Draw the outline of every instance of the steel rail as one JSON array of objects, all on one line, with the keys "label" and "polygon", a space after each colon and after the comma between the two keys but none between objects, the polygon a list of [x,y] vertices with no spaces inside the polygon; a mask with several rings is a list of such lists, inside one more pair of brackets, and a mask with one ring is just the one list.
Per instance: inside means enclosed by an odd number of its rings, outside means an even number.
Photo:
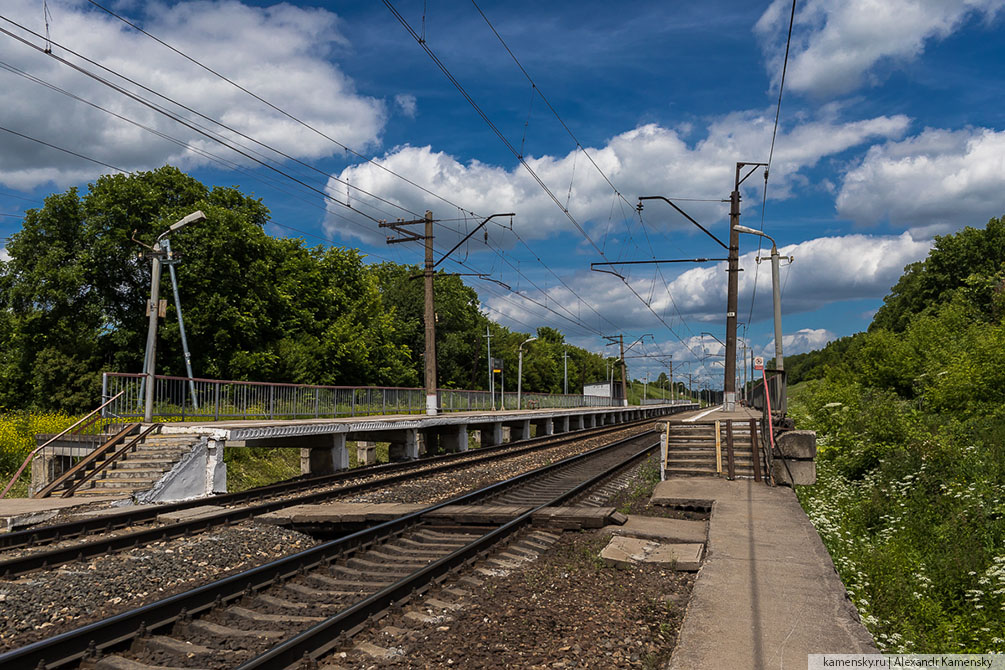
[{"label": "steel rail", "polygon": [[658,447],[657,443],[650,445],[557,496],[478,538],[465,546],[391,585],[296,636],[275,646],[270,650],[238,666],[238,670],[252,670],[282,668],[297,668],[305,658],[317,659],[337,644],[340,635],[364,623],[371,617],[393,605],[407,600],[411,594],[451,571],[476,560],[492,547],[531,522],[534,513],[551,506],[557,505],[583,492],[634,461],[652,452]]},{"label": "steel rail", "polygon": [[[325,563],[329,564],[347,552],[399,534],[422,522],[423,515],[449,505],[468,504],[503,490],[526,483],[544,474],[563,469],[618,448],[631,441],[646,438],[645,433],[620,440],[533,470],[510,479],[453,498],[426,508],[276,560],[76,629],[0,654],[0,666],[6,670],[35,670],[39,668],[60,668],[75,662],[96,651],[103,651],[136,637],[138,632],[156,630],[220,604],[224,604]],[[651,445],[645,451],[655,448]]]},{"label": "steel rail", "polygon": [[[213,504],[218,505],[240,504],[336,483],[349,479],[420,468],[423,473],[429,470],[426,466],[432,463],[458,461],[478,463],[478,456],[502,452],[520,454],[546,444],[560,444],[568,439],[595,436],[651,422],[655,417],[615,425],[584,429],[501,444],[465,452],[429,456],[415,460],[364,466],[331,474],[296,478],[243,491],[129,510],[96,518],[77,520],[0,534],[0,549],[40,546],[97,532],[105,532],[153,520],[162,514]],[[0,561],[0,575],[4,571]]]},{"label": "steel rail", "polygon": [[[339,496],[349,495],[380,488],[420,476],[445,472],[477,464],[516,456],[527,452],[559,445],[585,437],[577,432],[551,442],[530,444],[511,451],[502,450],[466,459],[456,458],[448,462],[414,472],[408,471],[374,480],[330,490],[241,507],[226,509],[212,515],[145,528],[132,532],[28,554],[0,561],[0,576],[9,578],[96,556],[127,550],[150,543],[190,535],[296,505],[317,503]],[[167,506],[141,512],[156,515],[170,511]],[[604,428],[605,433],[634,425],[626,423]],[[203,505],[220,500],[214,498],[191,501]],[[310,486],[319,486],[319,482],[313,481]],[[647,423],[650,419],[635,423]],[[189,503],[187,507],[197,506]]]}]

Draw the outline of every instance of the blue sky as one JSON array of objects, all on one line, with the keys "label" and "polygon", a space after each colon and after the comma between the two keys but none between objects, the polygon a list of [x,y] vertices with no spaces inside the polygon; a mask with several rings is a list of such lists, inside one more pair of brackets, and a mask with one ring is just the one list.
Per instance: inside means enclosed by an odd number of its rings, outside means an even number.
[{"label": "blue sky", "polygon": [[[576,344],[604,352],[602,335],[624,332],[631,340],[652,333],[635,351],[665,359],[721,388],[721,346],[704,331],[724,340],[725,271],[716,263],[629,267],[619,277],[590,271],[590,262],[719,256],[716,245],[662,202],[648,202],[640,215],[633,208],[640,195],[668,195],[716,235],[727,237],[727,199],[736,161],[768,161],[791,2],[479,2],[398,1],[393,4],[531,169],[526,169],[382,3],[120,2],[106,6],[311,126],[299,125],[86,2],[51,0],[48,4],[53,52],[77,63],[69,48],[313,167],[312,171],[258,146],[258,151],[317,190],[304,189],[102,86],[6,35],[0,35],[1,126],[126,170],[151,169],[170,161],[210,184],[236,185],[263,198],[274,214],[273,235],[302,235],[310,243],[357,246],[374,259],[421,262],[417,245],[388,245],[373,219],[405,217],[431,209],[438,220],[437,247],[444,252],[489,213],[516,212],[515,218],[490,225],[487,244],[480,232],[443,265],[452,272],[482,272],[510,287],[470,278],[491,318],[519,330],[557,326]],[[915,0],[799,0],[766,201],[762,172],[744,184],[741,223],[770,233],[794,263],[782,269],[784,345],[792,354],[863,329],[906,264],[925,257],[933,238],[1005,213],[1002,0],[931,1]],[[86,183],[108,169],[0,131],[0,238],[17,231],[20,213],[51,192]],[[772,351],[769,267],[756,264],[757,239],[741,235],[740,311],[750,345],[759,353]],[[43,45],[10,21],[44,34],[42,1],[9,0],[0,27]],[[184,148],[19,75],[11,67],[182,141]],[[657,358],[632,360],[631,375],[659,374]],[[479,6],[538,87],[529,82],[479,13]],[[312,128],[354,150],[350,154]]]}]

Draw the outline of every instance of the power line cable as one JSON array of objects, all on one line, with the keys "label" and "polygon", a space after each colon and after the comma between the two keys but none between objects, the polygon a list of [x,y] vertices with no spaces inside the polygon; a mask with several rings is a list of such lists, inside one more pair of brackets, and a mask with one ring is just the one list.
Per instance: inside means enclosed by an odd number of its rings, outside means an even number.
[{"label": "power line cable", "polygon": [[[765,216],[768,182],[775,144],[780,115],[780,110],[789,55],[797,0],[792,1],[782,72],[780,79],[779,92],[768,160],[764,175],[764,184],[762,196],[760,229],[763,233]],[[759,272],[759,263],[755,268],[755,272],[747,321],[750,322],[752,315],[757,286],[757,280]],[[762,249],[763,238],[759,236],[757,253],[759,256]]]},{"label": "power line cable", "polygon": [[[548,99],[484,12],[479,6],[475,0],[471,0],[473,5],[506,51],[531,85],[534,92],[539,96],[575,143],[577,151],[581,150],[596,170],[600,174],[620,200],[631,207],[631,205],[608,176],[600,167],[583,145],[575,134]],[[651,258],[656,259],[655,252],[643,219],[639,216],[639,220],[644,232],[651,254]],[[638,246],[635,242],[627,218],[624,219],[630,242]],[[669,294],[669,285],[658,266],[656,266],[665,288]],[[682,322],[686,326],[683,315],[677,310]],[[570,195],[572,186],[570,182]],[[688,332],[692,332],[688,326]],[[574,163],[573,174],[575,169]]]},{"label": "power line cable", "polygon": [[[552,200],[591,246],[606,260],[605,254],[570,211],[565,207],[554,193],[503,134],[445,65],[419,36],[407,21],[389,0],[383,0],[386,7],[426,53],[433,62],[476,112],[542,189]],[[681,338],[665,319],[654,311],[629,282],[621,277],[626,286],[675,337]]]},{"label": "power line cable", "polygon": [[41,200],[30,198],[25,197],[2,190],[0,190],[0,197],[4,197],[16,199],[31,203],[40,204]]},{"label": "power line cable", "polygon": [[287,195],[298,199],[313,207],[317,207],[336,218],[369,231],[370,228],[361,223],[343,216],[336,212],[298,193],[285,189],[278,180],[267,175],[257,175],[237,164],[207,150],[198,147],[108,109],[8,64],[0,60],[0,68],[94,108],[199,155],[227,168],[238,172],[258,181]]},{"label": "power line cable", "polygon": [[426,53],[434,63],[454,86],[482,119],[531,176],[560,209],[591,245],[601,254],[600,249],[581,225],[550,188],[546,185],[538,174],[526,161],[519,152],[492,121],[461,84],[399,12],[389,0],[382,0],[395,17]]},{"label": "power line cable", "polygon": [[[344,202],[263,160],[255,157],[247,148],[239,149],[190,120],[186,119],[135,94],[90,71],[38,46],[8,30],[0,27],[0,32],[42,53],[160,114],[215,142],[222,144],[232,151],[317,193],[327,200],[353,211],[377,223],[376,218]],[[221,122],[201,113],[60,44],[53,42],[59,48],[99,68],[210,122],[264,147],[277,154],[341,183],[346,183],[336,177],[255,139]],[[357,187],[353,187],[369,196],[398,208],[412,215],[417,215],[406,208]],[[0,16],[5,21],[36,37],[40,37],[39,34],[4,16]]]},{"label": "power line cable", "polygon": [[102,166],[122,173],[131,174],[131,171],[121,168],[56,145],[50,143],[34,137],[29,136],[7,128],[0,126],[0,130],[16,136],[45,146]]},{"label": "power line cable", "polygon": [[[198,127],[193,127],[193,124],[189,123],[181,119],[176,115],[133,94],[92,73],[61,58],[57,56],[52,56],[60,62],[98,81],[131,98],[160,113],[165,115],[179,123],[196,131],[212,140],[222,144],[233,151],[245,156],[254,161],[282,174],[282,175],[287,177],[313,191],[318,192],[324,197],[343,206],[347,206],[347,204],[333,198],[326,193],[321,193],[316,189],[296,178],[284,172],[277,170],[271,166],[266,165],[243,152],[235,148],[226,142],[205,132],[205,130]],[[153,90],[128,78],[124,77],[120,74],[106,67],[68,49],[65,50],[83,59],[88,62],[92,63],[116,76],[120,77],[129,82],[160,97],[189,111],[234,132],[238,132],[230,128],[196,111],[186,107],[166,96],[164,96]],[[1,31],[33,48],[38,49],[38,47],[10,32],[0,28]],[[525,278],[538,290],[544,295],[546,300],[548,297],[547,292],[539,287],[531,281],[518,268],[514,268],[519,274]],[[4,17],[8,22],[30,33],[35,34],[31,31],[16,23],[9,20]],[[348,207],[349,209],[369,218],[374,221],[373,217],[370,217],[357,209],[352,207]],[[243,135],[245,137],[251,141],[262,145],[271,150],[269,146],[259,142],[253,138]],[[519,294],[525,299],[540,305],[542,304],[523,294]],[[358,189],[362,192],[376,198],[378,197],[361,189]],[[164,134],[159,134],[166,139],[171,139]],[[545,305],[541,305],[550,311],[555,312],[552,310]],[[62,45],[56,45],[59,46],[65,49]],[[119,116],[124,120],[129,120]],[[281,224],[273,224],[277,226]],[[584,302],[581,297],[579,299]],[[560,277],[557,278],[561,281]],[[573,323],[577,323],[574,320]],[[281,154],[281,152],[276,152]]]},{"label": "power line cable", "polygon": [[[312,126],[275,105],[258,95],[188,55],[171,45],[141,28],[137,25],[96,2],[89,0],[91,4],[106,12],[201,68],[220,78],[278,112],[333,142],[345,150],[364,159],[368,162],[388,171],[397,177],[402,178],[401,176],[376,163],[370,159],[352,150],[346,145],[326,135]],[[583,303],[582,298],[556,274],[546,265],[544,266]],[[449,202],[431,191],[423,189],[427,193],[444,201]],[[523,241],[524,246],[533,253],[529,246]],[[535,285],[546,297],[547,293]],[[461,210],[465,211],[460,206],[452,205]],[[592,309],[592,305],[586,304]],[[342,184],[346,182],[339,180]],[[592,310],[603,318],[600,314]]]},{"label": "power line cable", "polygon": [[298,124],[304,127],[336,145],[347,152],[436,199],[457,209],[464,209],[443,196],[394,171],[373,159],[356,151],[347,145],[332,137],[303,120],[283,109],[224,75],[209,67],[170,44],[147,31],[125,18],[92,0],[88,0],[90,3],[179,55],[204,70],[214,75]]}]

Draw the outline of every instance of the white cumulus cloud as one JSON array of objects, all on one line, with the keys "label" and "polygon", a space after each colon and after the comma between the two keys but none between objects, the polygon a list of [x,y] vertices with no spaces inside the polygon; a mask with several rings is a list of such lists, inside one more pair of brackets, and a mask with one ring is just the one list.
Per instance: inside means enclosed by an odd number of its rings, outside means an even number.
[{"label": "white cumulus cloud", "polygon": [[415,117],[417,110],[417,100],[415,95],[409,94],[397,94],[394,98],[395,103],[405,116],[411,118]]},{"label": "white cumulus cloud", "polygon": [[[649,302],[652,310],[616,277],[583,271],[568,281],[587,304],[602,315],[598,318],[567,289],[560,286],[547,289],[546,300],[540,293],[528,292],[529,296],[547,305],[566,305],[588,325],[603,328],[603,317],[628,330],[663,327],[653,312],[662,317],[693,350],[700,350],[702,324],[723,321],[726,298],[725,262],[691,269],[669,279],[668,287],[652,278],[652,270],[628,280],[636,292]],[[783,265],[780,273],[783,284],[783,323],[786,314],[812,311],[837,301],[883,297],[900,277],[905,266],[926,256],[933,242],[927,239],[916,239],[906,232],[896,236],[878,236],[859,234],[817,238],[779,248],[780,253],[795,260],[789,265]],[[756,272],[755,252],[743,253],[740,259],[739,300],[741,320],[746,320],[756,274],[758,286],[752,320],[771,318],[772,300],[770,269],[767,262]],[[520,296],[508,295],[504,297],[485,295],[485,302],[495,311],[516,320],[542,325],[554,325],[567,329],[568,323]],[[704,347],[709,354],[717,353],[714,339],[705,336]]]},{"label": "white cumulus cloud", "polygon": [[[617,199],[610,186],[579,149],[562,156],[529,157],[525,159],[558,200],[558,205],[522,166],[506,167],[473,160],[465,162],[429,146],[402,146],[380,158],[380,165],[429,189],[465,209],[484,215],[499,212],[516,212],[515,227],[525,239],[543,239],[573,227],[561,208],[565,208],[595,236],[603,236],[609,221],[630,218],[635,197],[648,194],[722,198],[732,190],[736,156],[767,156],[773,120],[771,113],[739,112],[711,121],[705,138],[689,143],[676,130],[649,123],[612,137],[605,146],[588,149],[591,158],[629,200],[629,206]],[[800,170],[812,166],[824,158],[871,140],[901,137],[911,121],[901,114],[848,122],[838,120],[836,108],[823,108],[820,118],[802,122],[780,133],[772,171],[773,196],[787,197]],[[455,210],[374,165],[366,163],[346,168],[339,178],[366,191],[378,194],[414,212],[433,211],[435,216],[456,216]],[[691,228],[681,217],[672,218],[669,208],[649,207],[645,217],[657,230],[675,226]],[[722,203],[689,203],[688,211],[703,222],[721,220],[728,211]],[[355,229],[347,229],[336,216],[338,209],[333,206],[326,227],[329,234],[361,234]],[[374,201],[349,190],[351,204],[386,219],[370,208]],[[340,200],[347,199],[347,186],[330,179],[327,191]],[[756,180],[749,180],[751,196],[756,195]],[[371,241],[380,237],[375,226]]]},{"label": "white cumulus cloud", "polygon": [[[782,334],[783,357],[807,352],[819,349],[837,337],[835,333],[823,328],[817,329],[805,328],[789,334]],[[759,353],[767,358],[773,357],[775,352],[774,347],[774,337],[769,342]]]},{"label": "white cumulus cloud", "polygon": [[[838,95],[857,89],[880,65],[910,60],[920,55],[929,41],[947,37],[973,15],[990,21],[1005,4],[1005,0],[807,0],[799,4],[796,14],[786,80],[786,88],[816,95]],[[791,0],[774,0],[758,21],[754,30],[769,55],[769,70],[776,79],[780,75],[791,6]]]},{"label": "white cumulus cloud", "polygon": [[894,225],[931,232],[946,232],[967,225],[982,225],[988,218],[1005,214],[1005,132],[982,128],[955,130],[927,129],[916,136],[871,147],[862,160],[846,173],[836,200],[838,214],[860,223],[872,223],[887,219]]},{"label": "white cumulus cloud", "polygon": [[[137,12],[128,16],[156,35],[328,135],[358,149],[376,145],[386,117],[384,102],[358,94],[352,80],[328,59],[344,41],[337,15],[325,10],[281,4],[270,7],[254,7],[232,0],[184,3],[131,5]],[[102,12],[89,10],[79,4],[51,3],[50,39],[200,112],[300,159],[318,159],[340,151],[335,145]],[[4,95],[4,127],[127,170],[148,169],[170,162],[187,167],[208,161],[181,147],[5,69],[0,74]],[[228,150],[25,45],[8,38],[0,40],[0,59],[13,67],[121,115],[232,160],[248,163]],[[108,169],[6,133],[0,133],[0,183],[23,189],[51,181],[61,186],[84,180]],[[39,4],[31,0],[10,0],[4,4],[4,15],[36,32],[45,33]],[[96,72],[135,92],[139,90],[54,46],[52,53]],[[42,40],[4,24],[33,44],[42,45]],[[168,103],[174,111],[191,116]],[[161,105],[163,101],[142,93]]]},{"label": "white cumulus cloud", "polygon": [[0,262],[5,262],[9,261],[11,257],[9,253],[5,247],[0,247]]}]

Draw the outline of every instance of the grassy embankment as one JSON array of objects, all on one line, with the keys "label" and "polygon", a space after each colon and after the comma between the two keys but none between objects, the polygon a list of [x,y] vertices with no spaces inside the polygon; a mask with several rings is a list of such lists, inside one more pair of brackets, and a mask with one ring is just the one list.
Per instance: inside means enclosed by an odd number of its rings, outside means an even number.
[{"label": "grassy embankment", "polygon": [[818,484],[798,489],[798,496],[833,558],[838,571],[862,617],[883,651],[904,653],[1005,652],[1005,422],[992,420],[957,421],[919,411],[916,403],[899,399],[896,395],[850,384],[840,388],[818,379],[792,389],[790,409],[799,427],[818,430]]}]

